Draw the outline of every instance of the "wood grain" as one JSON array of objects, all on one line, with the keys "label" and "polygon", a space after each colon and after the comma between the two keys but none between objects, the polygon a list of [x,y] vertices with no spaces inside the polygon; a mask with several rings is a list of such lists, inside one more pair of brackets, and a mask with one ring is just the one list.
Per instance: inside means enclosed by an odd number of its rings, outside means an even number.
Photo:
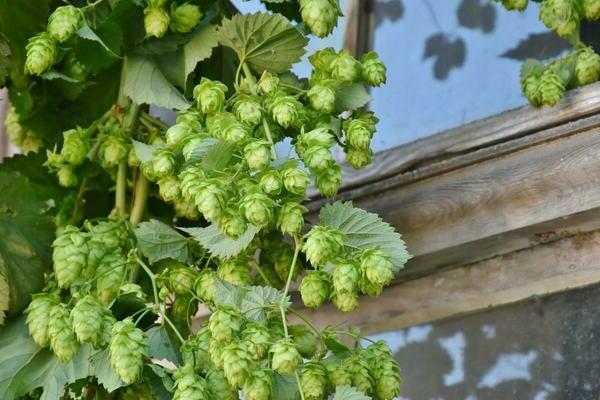
[{"label": "wood grain", "polygon": [[553,242],[447,271],[442,271],[425,277],[400,284],[385,290],[379,298],[361,297],[359,309],[351,314],[343,314],[329,304],[318,310],[303,310],[301,311],[320,327],[342,323],[361,326],[364,333],[381,332],[429,322],[515,302],[535,296],[540,296],[600,282],[600,232],[592,232]]}]

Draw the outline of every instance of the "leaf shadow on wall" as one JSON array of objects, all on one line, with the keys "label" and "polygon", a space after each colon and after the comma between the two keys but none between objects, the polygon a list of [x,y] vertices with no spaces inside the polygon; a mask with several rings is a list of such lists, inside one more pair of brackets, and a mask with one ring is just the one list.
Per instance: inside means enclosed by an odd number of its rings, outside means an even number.
[{"label": "leaf shadow on wall", "polygon": [[464,40],[460,37],[455,36],[442,33],[436,33],[428,38],[425,43],[425,47],[423,56],[423,60],[430,58],[434,58],[433,71],[434,78],[438,80],[446,80],[450,72],[453,68],[459,68],[463,66],[466,58],[466,46]]}]

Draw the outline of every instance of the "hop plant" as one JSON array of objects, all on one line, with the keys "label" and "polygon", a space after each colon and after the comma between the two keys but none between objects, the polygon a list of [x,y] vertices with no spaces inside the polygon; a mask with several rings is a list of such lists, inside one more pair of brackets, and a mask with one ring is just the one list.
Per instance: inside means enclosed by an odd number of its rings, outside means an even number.
[{"label": "hop plant", "polygon": [[44,32],[30,38],[26,47],[26,53],[25,70],[28,74],[35,75],[41,75],[56,63],[58,56],[58,49],[54,38],[49,34]]},{"label": "hop plant", "polygon": [[327,394],[327,376],[325,368],[317,361],[310,361],[303,365],[301,373],[301,386],[306,400],[321,400],[325,398]]},{"label": "hop plant", "polygon": [[173,395],[173,400],[209,400],[209,395],[208,388],[204,379],[194,374],[193,368],[189,365],[185,365],[179,368],[174,374],[175,381],[174,385],[175,387],[175,391]]},{"label": "hop plant", "polygon": [[172,151],[168,149],[160,149],[155,151],[150,162],[152,163],[151,168],[155,176],[159,178],[171,175],[174,171],[176,166],[174,155]]},{"label": "hop plant", "polygon": [[79,28],[81,17],[81,13],[76,7],[69,5],[65,6],[60,6],[53,11],[48,20],[47,31],[57,42],[64,42],[70,38]]},{"label": "hop plant", "polygon": [[203,113],[208,114],[214,113],[221,110],[223,108],[225,100],[225,94],[228,89],[223,83],[211,80],[203,77],[198,85],[194,88],[193,93],[194,97]]},{"label": "hop plant", "polygon": [[337,18],[340,14],[339,6],[335,0],[300,0],[300,7],[302,20],[308,27],[312,33],[321,38],[328,36],[337,24]]},{"label": "hop plant", "polygon": [[111,366],[120,378],[127,384],[131,384],[135,382],[140,378],[146,355],[147,341],[146,335],[141,329],[137,328],[131,318],[127,318],[117,322],[113,325],[109,349]]},{"label": "hop plant", "polygon": [[306,325],[299,324],[289,326],[289,332],[298,351],[302,357],[307,358],[312,358],[315,354],[317,350],[318,344],[317,338]]},{"label": "hop plant", "polygon": [[247,348],[239,343],[231,343],[223,349],[223,370],[229,384],[234,387],[242,387],[246,381],[250,372],[252,369],[252,360]]},{"label": "hop plant", "polygon": [[581,2],[583,10],[583,14],[587,20],[596,21],[600,16],[600,1],[596,0],[582,0]]},{"label": "hop plant", "polygon": [[347,122],[344,126],[347,142],[350,146],[356,149],[369,150],[370,146],[371,139],[373,134],[373,130],[368,123],[360,119],[354,119]]},{"label": "hop plant", "polygon": [[304,218],[303,214],[309,210],[299,203],[290,201],[283,204],[279,210],[277,216],[277,224],[282,233],[286,233],[293,236],[300,233],[304,225]]},{"label": "hop plant", "polygon": [[332,164],[331,167],[316,176],[316,179],[315,183],[317,188],[322,195],[326,197],[332,197],[336,195],[342,183],[342,171],[341,167],[337,164]]},{"label": "hop plant", "polygon": [[270,169],[264,171],[260,176],[259,185],[260,189],[265,193],[269,195],[276,195],[280,193],[283,185],[282,179],[281,175],[279,171],[274,169]]},{"label": "hop plant", "polygon": [[128,158],[129,150],[128,146],[124,138],[118,135],[109,135],[106,139],[102,144],[100,149],[102,160],[103,165],[105,168],[109,168],[118,166],[121,162],[124,162]]},{"label": "hop plant", "polygon": [[289,339],[281,339],[273,344],[270,348],[269,352],[270,352],[272,356],[271,363],[272,369],[283,374],[294,374],[301,360],[300,355],[294,343]]},{"label": "hop plant", "polygon": [[242,198],[240,202],[240,210],[249,222],[257,226],[263,226],[268,224],[272,220],[274,212],[274,205],[272,199],[266,195],[256,190],[255,192],[249,193]]},{"label": "hop plant", "polygon": [[366,354],[365,350],[358,348],[353,355],[346,359],[346,366],[350,372],[352,384],[355,388],[364,393],[368,393],[372,391],[373,387],[373,380],[368,359],[368,354]]},{"label": "hop plant", "polygon": [[263,115],[262,114],[262,107],[259,99],[253,96],[243,94],[238,96],[235,103],[234,102],[233,111],[238,120],[246,124],[251,126],[255,126],[261,123]]},{"label": "hop plant", "polygon": [[242,327],[242,319],[234,310],[226,307],[218,307],[211,315],[209,319],[208,326],[212,338],[216,341],[228,343],[231,342],[240,331]]},{"label": "hop plant", "polygon": [[71,321],[69,310],[65,304],[60,303],[54,305],[51,309],[49,316],[50,320],[48,324],[48,335],[50,339],[50,346],[54,354],[61,362],[66,363],[72,360],[79,350],[79,344],[73,331],[72,320]]},{"label": "hop plant", "polygon": [[73,329],[80,343],[96,343],[98,340],[98,336],[101,332],[104,310],[102,306],[96,298],[90,295],[86,295],[78,301],[71,311],[71,316],[73,324]]},{"label": "hop plant", "polygon": [[184,365],[193,365],[196,372],[207,372],[212,364],[209,352],[210,333],[206,324],[195,333],[190,336],[181,347],[181,356]]},{"label": "hop plant", "polygon": [[68,288],[80,277],[87,264],[87,256],[88,252],[87,239],[83,233],[73,226],[67,226],[62,235],[57,238],[52,244],[53,250],[53,256],[54,270],[59,287]]},{"label": "hop plant", "polygon": [[600,75],[600,55],[596,54],[592,48],[588,47],[578,52],[575,67],[576,82],[578,86],[586,85],[597,81]]},{"label": "hop plant", "polygon": [[202,17],[202,13],[197,5],[191,4],[186,2],[178,6],[174,3],[172,3],[170,14],[170,29],[174,32],[183,33],[187,33],[193,30],[199,22]]},{"label": "hop plant", "polygon": [[549,67],[542,73],[539,84],[539,99],[542,104],[550,106],[554,106],[563,96],[566,88],[564,82],[554,68]]},{"label": "hop plant", "polygon": [[242,236],[246,232],[248,225],[246,220],[237,209],[229,208],[223,212],[218,223],[221,230],[226,236],[236,240]]},{"label": "hop plant", "polygon": [[358,77],[361,71],[361,66],[359,62],[346,50],[341,50],[337,55],[331,62],[330,68],[332,77],[337,80],[342,82],[349,83],[355,81]]},{"label": "hop plant", "polygon": [[372,151],[369,149],[360,149],[352,147],[348,147],[345,152],[347,161],[353,168],[357,169],[361,169],[368,165],[371,161],[372,157]]},{"label": "hop plant", "polygon": [[368,346],[366,350],[372,374],[374,385],[374,391],[381,400],[391,400],[400,395],[401,380],[399,367],[397,363],[394,359],[391,351],[386,343],[382,341],[378,341]]},{"label": "hop plant", "polygon": [[230,385],[222,371],[212,368],[206,375],[206,380],[209,393],[212,399],[227,400],[238,400],[238,393],[236,389]]},{"label": "hop plant", "polygon": [[291,95],[280,95],[275,98],[270,106],[271,115],[275,122],[285,128],[292,126],[296,121],[303,105]]},{"label": "hop plant", "polygon": [[300,195],[304,194],[308,185],[309,179],[308,174],[304,171],[293,165],[285,167],[282,171],[282,177],[284,186],[286,190],[293,194]]},{"label": "hop plant", "polygon": [[202,301],[210,304],[214,302],[215,290],[215,285],[216,271],[209,269],[203,269],[200,273],[194,285],[195,293]]},{"label": "hop plant", "polygon": [[306,307],[313,308],[318,308],[328,299],[331,291],[331,284],[329,274],[322,271],[308,271],[307,274],[302,281],[299,288],[303,303]]},{"label": "hop plant", "polygon": [[195,281],[198,277],[198,273],[193,269],[182,265],[183,266],[172,269],[169,273],[169,282],[173,292],[179,295],[182,295],[190,293],[193,290]]},{"label": "hop plant", "polygon": [[159,192],[160,197],[166,202],[175,202],[181,195],[180,185],[180,181],[174,176],[168,175],[158,180]]},{"label": "hop plant", "polygon": [[384,286],[390,283],[394,275],[394,268],[389,255],[383,251],[378,247],[374,247],[363,251],[360,260],[360,267],[361,271],[372,284],[380,286]]},{"label": "hop plant", "polygon": [[31,336],[35,343],[41,347],[45,347],[50,344],[49,327],[51,319],[50,315],[53,308],[58,303],[58,299],[53,294],[40,293],[32,296],[32,300],[26,310],[27,316],[26,322]]},{"label": "hop plant", "polygon": [[82,129],[73,129],[63,132],[63,146],[61,153],[64,161],[74,166],[80,165],[85,160],[86,156],[90,149],[90,145],[88,135],[86,131]]},{"label": "hop plant", "polygon": [[348,369],[343,364],[332,361],[325,363],[325,367],[328,379],[331,385],[334,387],[345,385],[352,385],[352,378]]},{"label": "hop plant", "polygon": [[384,63],[380,60],[376,52],[372,51],[364,54],[361,60],[361,68],[362,78],[371,86],[378,87],[386,82],[386,67]]},{"label": "hop plant", "polygon": [[304,154],[304,162],[307,167],[314,173],[320,173],[325,171],[334,163],[333,158],[331,153],[329,149],[325,147],[319,146],[310,146]]},{"label": "hop plant", "polygon": [[97,297],[103,305],[108,306],[114,299],[118,293],[126,271],[126,261],[124,257],[116,251],[105,255],[100,262],[96,274],[96,291]]},{"label": "hop plant", "polygon": [[303,251],[312,265],[316,267],[322,265],[340,255],[343,249],[345,236],[342,232],[332,227],[315,225],[305,236],[305,243],[303,247]]},{"label": "hop plant", "polygon": [[268,400],[271,398],[272,384],[272,380],[271,375],[267,369],[261,368],[250,371],[243,387],[244,398],[248,400]]},{"label": "hop plant", "polygon": [[336,87],[335,89],[336,82],[333,80],[324,80],[313,83],[307,93],[308,98],[312,107],[318,111],[329,114],[333,112],[336,98]]},{"label": "hop plant", "polygon": [[218,277],[230,283],[237,285],[247,285],[251,284],[252,280],[250,266],[250,261],[244,256],[221,261],[217,270]]},{"label": "hop plant", "polygon": [[268,166],[271,160],[270,153],[269,143],[261,141],[252,141],[244,147],[244,156],[247,164],[250,169],[255,171],[263,169]]},{"label": "hop plant", "polygon": [[354,292],[358,289],[359,275],[359,270],[358,265],[348,260],[343,260],[340,262],[336,262],[332,276],[332,284],[333,288],[336,292],[343,291]]},{"label": "hop plant", "polygon": [[265,70],[257,83],[257,90],[259,94],[264,95],[269,95],[275,93],[279,86],[279,77],[273,74],[265,69]]},{"label": "hop plant", "polygon": [[522,91],[525,96],[532,105],[536,106],[540,105],[540,90],[539,92],[541,77],[543,70],[542,68],[535,70],[526,71],[525,66],[527,65],[524,64],[521,71],[521,76],[520,80],[521,86]]},{"label": "hop plant", "polygon": [[573,0],[545,0],[540,7],[540,19],[548,28],[556,31],[558,35],[564,38],[569,38],[579,26],[579,21],[580,17],[578,8]]},{"label": "hop plant", "polygon": [[163,7],[159,6],[149,6],[144,11],[144,28],[146,33],[148,37],[154,37],[159,38],[163,36],[167,33],[169,26],[170,20],[169,15]]},{"label": "hop plant", "polygon": [[210,221],[217,221],[221,215],[225,202],[226,194],[222,186],[218,181],[209,179],[200,183],[196,188],[195,191],[194,201],[199,211],[203,214],[204,218]]},{"label": "hop plant", "polygon": [[248,323],[242,332],[243,343],[251,355],[253,360],[258,361],[264,359],[267,355],[272,338],[267,328],[263,325],[252,323]]}]

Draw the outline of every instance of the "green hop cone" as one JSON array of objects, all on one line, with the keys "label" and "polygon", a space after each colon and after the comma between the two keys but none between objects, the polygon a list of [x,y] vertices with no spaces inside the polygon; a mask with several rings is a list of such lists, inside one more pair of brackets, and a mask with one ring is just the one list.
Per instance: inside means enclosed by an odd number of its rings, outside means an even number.
[{"label": "green hop cone", "polygon": [[329,297],[331,289],[331,282],[328,274],[322,271],[308,271],[307,274],[302,281],[299,288],[303,303],[306,307],[313,308],[319,308]]},{"label": "green hop cone", "polygon": [[299,195],[303,195],[305,192],[309,182],[309,177],[307,173],[301,169],[296,166],[291,165],[286,167],[282,170],[282,177],[284,186],[287,191],[293,194]]},{"label": "green hop cone", "polygon": [[376,87],[380,86],[386,82],[386,67],[384,63],[378,57],[377,53],[371,51],[365,54],[364,54],[361,60],[361,71],[363,79],[371,86]]},{"label": "green hop cone", "polygon": [[78,178],[74,170],[73,166],[67,164],[63,164],[57,172],[57,176],[59,183],[59,185],[63,187],[67,187],[67,188],[76,186],[78,182]]},{"label": "green hop cone", "polygon": [[181,194],[183,198],[190,200],[194,200],[197,189],[200,188],[203,182],[206,178],[206,174],[200,165],[190,165],[181,171],[179,175]]},{"label": "green hop cone", "polygon": [[147,37],[153,37],[160,38],[166,34],[168,30],[170,21],[169,15],[165,9],[161,7],[157,7],[149,6],[144,11],[144,27]]},{"label": "green hop cone", "polygon": [[329,121],[327,126],[313,129],[313,130],[301,133],[298,138],[298,142],[305,148],[316,146],[319,146],[329,148],[335,143],[335,138],[331,133],[329,127]]},{"label": "green hop cone", "polygon": [[72,319],[71,321],[69,310],[65,304],[60,303],[53,306],[49,316],[50,320],[48,326],[48,335],[50,339],[50,346],[54,354],[61,362],[66,363],[72,360],[79,350],[79,345],[75,333],[73,332]]},{"label": "green hop cone", "polygon": [[242,343],[231,343],[224,348],[223,353],[223,371],[230,385],[234,387],[242,387],[252,369],[252,361],[251,356],[247,348]]},{"label": "green hop cone", "polygon": [[204,379],[195,374],[192,365],[185,365],[177,369],[173,375],[175,382],[174,381],[175,391],[173,395],[173,400],[209,400],[210,396],[208,391],[208,387]]},{"label": "green hop cone", "polygon": [[199,275],[197,271],[191,268],[186,266],[181,266],[169,271],[169,283],[174,293],[180,295],[189,294],[193,290],[195,282]]},{"label": "green hop cone", "polygon": [[361,149],[369,149],[371,140],[373,133],[369,125],[365,121],[358,119],[349,120],[344,126],[347,142],[352,148]]},{"label": "green hop cone", "polygon": [[503,3],[502,4],[506,10],[514,10],[521,11],[525,10],[528,4],[528,0],[495,0],[498,1],[496,2],[500,1]]},{"label": "green hop cone", "polygon": [[259,185],[260,189],[265,193],[269,195],[276,195],[280,193],[283,185],[282,179],[281,175],[279,171],[274,169],[269,169],[264,171],[260,176]]},{"label": "green hop cone", "polygon": [[258,98],[254,96],[244,95],[239,95],[236,99],[233,108],[233,112],[238,120],[250,126],[255,126],[262,122],[262,107]]},{"label": "green hop cone", "polygon": [[341,167],[337,164],[333,164],[328,169],[317,175],[315,183],[317,188],[322,195],[326,197],[334,197],[337,193],[342,183],[342,171]]},{"label": "green hop cone", "polygon": [[238,392],[235,388],[230,385],[225,376],[223,372],[217,369],[211,369],[206,375],[206,379],[209,393],[212,399],[225,400],[238,400]]},{"label": "green hop cone", "polygon": [[199,210],[208,221],[217,221],[221,215],[225,204],[226,194],[222,187],[223,187],[222,183],[215,179],[210,179],[200,183],[198,187],[196,187],[194,201]]},{"label": "green hop cone", "polygon": [[202,13],[197,5],[191,4],[186,2],[178,6],[174,3],[172,3],[170,13],[170,28],[173,32],[182,33],[187,33],[192,31],[197,25],[202,17]]},{"label": "green hop cone", "polygon": [[358,307],[358,295],[357,291],[333,290],[331,296],[331,300],[334,305],[341,311],[347,313],[356,310]]},{"label": "green hop cone", "polygon": [[354,81],[358,78],[361,71],[361,67],[359,62],[346,50],[341,50],[337,55],[331,62],[331,74],[333,78],[341,82],[350,83]]},{"label": "green hop cone", "polygon": [[220,228],[224,235],[235,240],[241,237],[246,231],[248,227],[246,219],[235,209],[229,208],[224,211],[218,223]]},{"label": "green hop cone", "polygon": [[154,153],[150,162],[152,163],[152,169],[158,178],[163,177],[170,175],[175,171],[176,164],[174,155],[172,151],[167,149],[157,149]]},{"label": "green hop cone", "polygon": [[394,277],[394,267],[388,254],[383,251],[378,247],[374,247],[365,250],[362,252],[360,260],[360,269],[361,271],[371,283],[380,286],[388,285]]},{"label": "green hop cone", "polygon": [[346,368],[345,365],[332,361],[325,363],[325,367],[328,379],[332,387],[335,387],[345,385],[351,385],[352,381],[350,373]]},{"label": "green hop cone", "polygon": [[540,102],[545,105],[554,106],[563,96],[566,88],[564,82],[557,72],[552,68],[548,67],[543,73],[540,79],[539,90]]},{"label": "green hop cone", "polygon": [[204,302],[210,303],[214,303],[215,289],[215,279],[217,275],[215,271],[211,269],[203,269],[200,273],[198,278],[195,283],[194,287],[196,295]]},{"label": "green hop cone", "polygon": [[286,233],[292,235],[296,235],[300,233],[304,225],[304,218],[303,214],[309,210],[298,202],[289,201],[282,204],[282,205],[278,211],[277,218],[277,225],[282,233]]},{"label": "green hop cone", "polygon": [[257,84],[257,90],[259,94],[264,95],[268,95],[274,93],[278,89],[279,83],[279,77],[273,74],[266,70],[265,70],[261,76]]},{"label": "green hop cone", "polygon": [[355,388],[364,393],[368,393],[372,391],[373,385],[373,380],[371,374],[370,366],[368,360],[368,354],[366,354],[365,350],[359,348],[355,350],[355,354],[345,360],[346,367],[349,371],[351,376],[352,384]]},{"label": "green hop cone", "polygon": [[104,306],[108,306],[118,294],[120,286],[123,281],[126,270],[126,260],[122,255],[117,252],[113,252],[105,255],[99,263],[96,273],[96,293],[99,300]]},{"label": "green hop cone", "polygon": [[64,288],[70,287],[81,275],[87,264],[87,256],[88,252],[87,237],[74,226],[67,226],[62,235],[57,238],[52,244],[53,250],[53,256],[54,270],[59,287]]},{"label": "green hop cone", "polygon": [[58,49],[54,38],[47,33],[44,32],[30,38],[26,47],[26,51],[25,72],[32,75],[40,75],[52,67],[56,63],[58,56]]},{"label": "green hop cone", "polygon": [[173,202],[177,200],[181,196],[180,183],[179,179],[173,176],[169,175],[158,180],[159,194],[162,199],[166,202]]},{"label": "green hop cone", "polygon": [[339,6],[335,0],[300,0],[300,7],[302,20],[308,27],[312,33],[321,38],[328,36],[337,24],[337,18],[340,14]]},{"label": "green hop cone", "polygon": [[223,369],[223,351],[225,347],[228,343],[219,341],[215,339],[211,337],[209,341],[209,352],[210,358],[212,362],[216,368]]},{"label": "green hop cone", "polygon": [[141,329],[137,328],[131,318],[127,318],[117,322],[113,325],[109,350],[111,367],[126,384],[131,384],[135,382],[140,378],[146,355],[147,343],[147,339],[146,335]]},{"label": "green hop cone", "polygon": [[305,151],[304,156],[304,162],[307,167],[314,173],[318,173],[326,171],[330,166],[334,163],[332,155],[329,149],[325,147],[319,146],[311,146]]},{"label": "green hop cone", "polygon": [[311,106],[317,111],[328,114],[332,113],[334,108],[336,97],[335,81],[331,80],[325,80],[314,84],[310,88],[307,93]]},{"label": "green hop cone", "polygon": [[96,298],[90,295],[86,295],[78,301],[71,311],[71,316],[73,323],[73,329],[80,343],[96,343],[101,330],[104,311],[103,307]]},{"label": "green hop cone", "polygon": [[200,133],[202,134],[193,134],[187,137],[183,141],[183,145],[181,149],[183,156],[186,161],[193,161],[193,159],[197,157],[197,149],[204,144],[207,138],[206,134]]},{"label": "green hop cone", "polygon": [[223,280],[236,285],[248,285],[252,283],[251,271],[250,266],[250,262],[246,257],[240,257],[224,260],[221,261],[217,270],[217,276]]},{"label": "green hop cone", "polygon": [[109,344],[112,336],[112,328],[116,321],[112,313],[107,309],[105,309],[102,316],[101,327],[98,333],[97,339],[95,345],[102,348]]},{"label": "green hop cone", "polygon": [[194,365],[196,372],[205,372],[211,367],[212,363],[209,353],[209,349],[210,333],[207,326],[205,325],[190,337],[181,347],[181,355],[184,364]]},{"label": "green hop cone", "polygon": [[336,59],[337,55],[335,49],[332,47],[328,47],[317,51],[309,57],[309,62],[314,66],[313,72],[319,72],[327,74],[331,73],[332,62]]},{"label": "green hop cone", "polygon": [[191,137],[194,133],[194,129],[188,123],[182,122],[169,127],[165,133],[166,141],[168,145],[173,146],[177,146],[183,143],[186,139]]},{"label": "green hop cone", "polygon": [[294,97],[289,95],[280,95],[275,98],[270,106],[271,115],[276,123],[285,128],[292,126],[296,121],[303,105]]},{"label": "green hop cone", "polygon": [[304,324],[298,324],[289,326],[289,332],[295,344],[298,351],[302,357],[307,358],[312,358],[316,353],[318,344],[318,340],[314,333]]},{"label": "green hop cone", "polygon": [[368,346],[366,351],[369,356],[369,362],[374,383],[374,391],[381,400],[391,400],[400,395],[401,382],[400,373],[400,369],[397,363],[394,359],[391,351],[386,343],[381,340]]},{"label": "green hop cone", "polygon": [[58,299],[52,294],[41,293],[32,295],[32,300],[25,311],[27,315],[26,323],[27,323],[30,334],[35,343],[41,347],[47,347],[50,343],[49,330],[50,314],[54,306],[58,304]]},{"label": "green hop cone", "polygon": [[215,341],[227,343],[231,342],[240,331],[242,327],[242,319],[233,309],[226,307],[218,307],[211,315],[209,319],[208,326],[211,336]]},{"label": "green hop cone", "polygon": [[270,148],[268,142],[258,141],[252,141],[244,147],[244,157],[247,164],[250,169],[254,171],[260,170],[266,168],[269,164],[271,160]]},{"label": "green hop cone", "polygon": [[271,399],[272,383],[272,375],[270,371],[263,368],[251,370],[243,386],[244,398],[248,400],[267,400]]},{"label": "green hop cone", "polygon": [[77,128],[79,129],[73,129],[63,132],[63,146],[61,150],[61,154],[64,161],[74,166],[80,165],[85,159],[90,149],[89,137],[84,129]]},{"label": "green hop cone", "polygon": [[326,370],[320,362],[316,361],[310,361],[303,365],[301,373],[301,385],[304,396],[306,400],[321,400],[327,397],[327,377]]},{"label": "green hop cone", "polygon": [[272,339],[266,326],[254,323],[249,323],[242,332],[243,342],[254,360],[258,361],[264,359],[267,355]]},{"label": "green hop cone", "polygon": [[303,247],[303,251],[306,255],[309,262],[315,267],[326,264],[326,262],[334,260],[343,250],[345,235],[335,228],[327,226],[320,226],[316,225],[305,236],[305,243]]},{"label": "green hop cone", "polygon": [[221,110],[223,108],[225,101],[225,93],[228,91],[227,86],[220,82],[211,80],[203,77],[198,85],[193,89],[193,95],[203,113],[208,114],[214,113]]},{"label": "green hop cone", "polygon": [[358,149],[353,147],[349,147],[345,149],[346,156],[346,160],[353,168],[357,169],[361,169],[368,165],[371,161],[372,157],[372,151],[369,149]]},{"label": "green hop cone", "polygon": [[373,283],[367,279],[366,275],[362,274],[359,281],[359,288],[360,292],[372,297],[378,297],[381,293],[383,286]]},{"label": "green hop cone", "polygon": [[345,291],[354,292],[358,287],[359,277],[360,277],[358,265],[349,260],[341,260],[334,263],[334,268],[332,276],[332,286],[335,291]]},{"label": "green hop cone", "polygon": [[108,168],[118,166],[122,162],[127,160],[129,151],[128,145],[123,137],[114,135],[111,135],[102,143],[100,151],[101,151],[102,162],[103,166]]},{"label": "green hop cone", "polygon": [[82,14],[76,7],[69,5],[65,6],[61,6],[55,9],[49,17],[48,20],[47,31],[53,38],[59,42],[64,42],[70,38],[79,28],[81,20]]},{"label": "green hop cone", "polygon": [[578,86],[586,85],[597,81],[600,75],[600,55],[596,54],[593,49],[588,47],[582,50],[578,53],[575,68],[576,81]]},{"label": "green hop cone", "polygon": [[121,233],[121,225],[112,221],[101,221],[94,224],[86,224],[86,227],[89,231],[88,250],[89,248],[87,266],[85,272],[85,276],[91,278],[94,274],[96,269],[100,261],[104,256],[106,254],[114,251],[120,248],[122,240]]},{"label": "green hop cone", "polygon": [[237,143],[249,137],[249,131],[247,127],[243,124],[239,122],[235,121],[226,126],[221,132],[218,137],[227,142]]},{"label": "green hop cone", "polygon": [[533,72],[526,75],[522,74],[520,82],[522,91],[524,95],[528,100],[530,104],[536,106],[540,105],[540,93],[539,89],[540,85],[541,72]]},{"label": "green hop cone", "polygon": [[540,7],[540,12],[539,16],[541,21],[545,24],[547,28],[555,30],[557,34],[563,38],[567,39],[578,29],[580,16],[579,14],[578,7],[573,0],[545,0]]},{"label": "green hop cone", "polygon": [[584,16],[588,20],[594,21],[600,18],[600,0],[581,0],[583,11]]},{"label": "green hop cone", "polygon": [[241,199],[239,207],[241,212],[249,222],[257,226],[263,226],[268,224],[273,217],[274,211],[274,204],[271,198],[259,191],[255,191],[247,194]]},{"label": "green hop cone", "polygon": [[63,70],[66,75],[78,81],[83,81],[87,78],[89,70],[86,65],[81,62],[77,57],[75,52],[72,52],[67,55],[63,64]]},{"label": "green hop cone", "polygon": [[269,351],[272,356],[271,363],[272,369],[282,374],[293,375],[301,360],[301,357],[294,343],[289,339],[283,339],[279,340],[272,345]]}]

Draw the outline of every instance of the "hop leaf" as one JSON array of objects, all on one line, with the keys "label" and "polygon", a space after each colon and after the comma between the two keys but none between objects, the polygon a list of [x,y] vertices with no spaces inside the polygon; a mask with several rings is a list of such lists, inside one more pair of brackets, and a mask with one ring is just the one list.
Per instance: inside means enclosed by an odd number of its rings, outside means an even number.
[{"label": "hop leaf", "polygon": [[146,354],[147,346],[147,338],[145,332],[136,327],[131,317],[115,323],[112,329],[112,335],[109,348],[111,365],[119,377],[127,384],[131,384],[135,382],[140,378]]},{"label": "hop leaf", "polygon": [[81,14],[79,10],[71,5],[57,7],[49,17],[48,22],[47,31],[53,38],[59,42],[64,42],[70,38],[79,28],[81,20]]}]

